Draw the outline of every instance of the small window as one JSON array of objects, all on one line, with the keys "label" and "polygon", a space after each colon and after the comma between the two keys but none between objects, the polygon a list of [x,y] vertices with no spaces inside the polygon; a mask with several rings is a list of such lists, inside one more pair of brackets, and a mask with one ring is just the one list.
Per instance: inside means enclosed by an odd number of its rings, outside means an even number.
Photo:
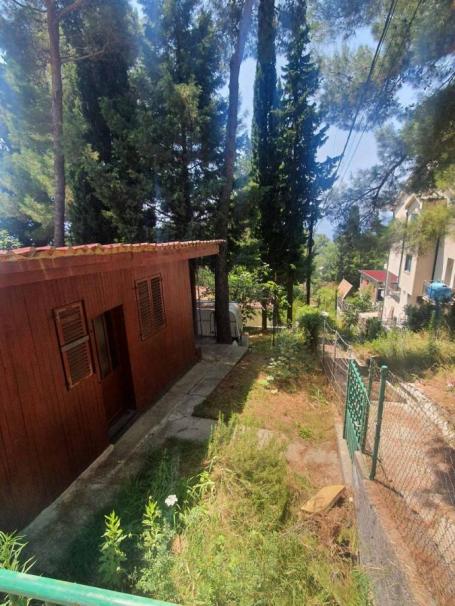
[{"label": "small window", "polygon": [[166,323],[162,283],[161,275],[136,282],[137,302],[141,336],[142,340],[145,340],[155,332],[164,327]]},{"label": "small window", "polygon": [[89,338],[83,303],[77,302],[54,311],[58,340],[61,352],[65,375],[68,388],[72,388],[81,381],[93,374],[93,366]]},{"label": "small window", "polygon": [[405,264],[404,269],[406,272],[410,272],[411,271],[412,261],[412,255],[408,254],[407,253],[405,260]]}]

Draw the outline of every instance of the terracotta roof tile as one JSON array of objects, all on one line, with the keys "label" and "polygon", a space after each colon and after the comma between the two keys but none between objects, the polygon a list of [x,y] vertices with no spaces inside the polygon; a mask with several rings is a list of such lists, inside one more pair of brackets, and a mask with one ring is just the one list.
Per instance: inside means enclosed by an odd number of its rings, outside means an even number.
[{"label": "terracotta roof tile", "polygon": [[[384,282],[385,284],[386,278],[386,274],[387,274],[386,270],[373,270],[361,269],[360,273],[378,282]],[[398,276],[389,271],[389,283],[398,283]]]},{"label": "terracotta roof tile", "polygon": [[223,240],[205,240],[203,241],[191,241],[156,243],[140,243],[128,244],[116,243],[103,245],[96,243],[73,246],[57,247],[46,246],[42,247],[28,247],[9,250],[0,250],[0,262],[12,262],[23,261],[29,259],[50,259],[58,257],[70,257],[86,255],[110,255],[122,253],[153,252],[161,252],[166,253],[191,248],[201,248],[207,245],[223,243]]}]

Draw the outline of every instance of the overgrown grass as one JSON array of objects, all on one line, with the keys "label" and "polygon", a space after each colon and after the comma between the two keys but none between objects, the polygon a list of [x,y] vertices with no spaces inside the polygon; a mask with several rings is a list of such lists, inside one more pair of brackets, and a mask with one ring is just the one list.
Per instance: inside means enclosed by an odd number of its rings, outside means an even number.
[{"label": "overgrown grass", "polygon": [[455,341],[449,339],[446,335],[442,334],[435,338],[430,331],[413,332],[406,330],[396,330],[388,332],[369,342],[355,345],[355,348],[364,359],[372,355],[378,356],[381,363],[388,365],[391,370],[401,375],[418,374],[426,370],[444,365],[450,365],[455,363]]},{"label": "overgrown grass", "polygon": [[[151,455],[140,475],[126,485],[109,508],[97,515],[77,538],[56,572],[58,577],[145,595],[185,605],[300,606],[365,606],[369,604],[369,591],[365,576],[356,567],[356,536],[349,505],[337,508],[320,519],[301,517],[300,504],[315,492],[311,477],[292,471],[285,458],[289,437],[287,431],[258,431],[259,427],[270,428],[256,412],[267,399],[269,406],[281,393],[291,407],[304,396],[309,412],[294,418],[290,407],[283,418],[296,437],[311,442],[326,438],[328,432],[322,422],[330,424],[330,415],[321,413],[328,408],[312,354],[303,346],[301,336],[282,333],[273,349],[269,337],[257,337],[253,342],[253,354],[244,369],[237,367],[232,378],[238,389],[219,388],[213,397],[225,410],[242,409],[246,402],[249,409],[218,422],[208,446],[173,441]],[[175,495],[178,503],[169,504],[169,495]],[[304,393],[294,391],[305,384]],[[104,517],[114,511],[106,525]],[[263,376],[269,377],[265,385],[261,384]]]},{"label": "overgrown grass", "polygon": [[188,488],[188,479],[198,474],[202,467],[207,451],[207,445],[179,440],[168,440],[163,447],[150,453],[141,472],[125,485],[110,505],[95,515],[75,538],[67,552],[61,560],[58,569],[53,572],[56,577],[76,582],[99,585],[103,584],[98,573],[98,562],[105,524],[105,516],[114,510],[121,520],[122,528],[130,538],[123,545],[131,568],[137,565],[137,561],[140,557],[134,540],[129,540],[141,533],[144,508],[148,500],[152,499],[164,508],[164,498],[175,493],[181,503],[184,499]]},{"label": "overgrown grass", "polygon": [[[254,426],[242,424],[235,415],[228,423],[219,422],[211,439],[203,472],[189,480],[183,476],[182,460],[195,445],[173,443],[163,452],[154,454],[141,474],[123,490],[115,502],[115,509],[121,525],[123,558],[119,560],[116,582],[107,582],[100,572],[99,561],[104,527],[103,516],[99,515],[75,541],[58,573],[60,577],[146,595],[187,605],[341,605],[364,606],[369,604],[366,578],[355,568],[355,533],[344,527],[339,529],[330,547],[321,543],[310,520],[307,525],[300,517],[298,503],[284,457],[285,443],[276,438],[261,435]],[[158,514],[147,527],[144,512],[152,502],[156,503]],[[171,515],[164,501],[169,494],[177,495],[178,503]],[[198,465],[204,453],[199,451],[198,456],[192,455],[193,463],[185,462],[187,474]]]},{"label": "overgrown grass", "polygon": [[305,605],[368,604],[368,591],[363,577],[352,570],[352,563],[324,549],[310,529],[299,520],[288,481],[283,444],[274,439],[266,440],[259,438],[256,428],[241,426],[235,419],[227,425],[218,424],[210,448],[211,476],[215,482],[213,490],[190,512],[183,536],[183,551],[177,559],[173,573],[180,601],[186,604]]}]

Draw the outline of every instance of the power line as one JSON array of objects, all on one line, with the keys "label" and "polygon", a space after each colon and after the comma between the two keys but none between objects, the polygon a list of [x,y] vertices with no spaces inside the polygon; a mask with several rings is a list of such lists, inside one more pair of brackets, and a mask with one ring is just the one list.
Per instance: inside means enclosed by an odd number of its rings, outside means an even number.
[{"label": "power line", "polygon": [[[397,52],[395,53],[394,58],[391,62],[388,72],[385,78],[378,97],[380,101],[385,91],[388,83],[392,74],[395,59],[399,58],[406,42],[406,39],[410,32],[412,25],[423,2],[423,0],[419,0],[415,7],[412,15],[408,23]],[[353,152],[342,175],[341,181],[343,181],[354,158],[357,152],[363,137],[368,127],[368,118],[365,114],[365,124]],[[375,108],[378,107],[376,103]]]},{"label": "power line", "polygon": [[381,35],[377,45],[367,78],[362,88],[362,89],[354,116],[346,141],[340,157],[336,172],[336,177],[342,161],[346,152],[347,147],[351,138],[357,119],[361,110],[366,92],[371,81],[372,77],[380,52],[384,40],[386,35],[398,1],[399,0],[392,0]]}]

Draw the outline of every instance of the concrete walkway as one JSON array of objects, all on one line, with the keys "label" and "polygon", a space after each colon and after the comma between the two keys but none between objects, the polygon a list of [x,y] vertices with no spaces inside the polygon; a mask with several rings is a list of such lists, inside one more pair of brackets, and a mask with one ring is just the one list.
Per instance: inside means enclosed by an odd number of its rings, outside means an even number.
[{"label": "concrete walkway", "polygon": [[28,542],[28,552],[37,559],[36,570],[43,574],[52,575],[60,558],[77,533],[92,516],[109,504],[127,481],[138,473],[151,450],[163,444],[167,438],[172,437],[189,440],[206,440],[209,436],[214,421],[192,417],[193,409],[211,394],[222,380],[247,352],[247,343],[243,346],[219,345],[212,343],[205,343],[201,346],[203,359],[194,366],[153,406],[139,417],[136,421],[115,444],[110,446],[54,503],[47,508],[21,533]]}]

